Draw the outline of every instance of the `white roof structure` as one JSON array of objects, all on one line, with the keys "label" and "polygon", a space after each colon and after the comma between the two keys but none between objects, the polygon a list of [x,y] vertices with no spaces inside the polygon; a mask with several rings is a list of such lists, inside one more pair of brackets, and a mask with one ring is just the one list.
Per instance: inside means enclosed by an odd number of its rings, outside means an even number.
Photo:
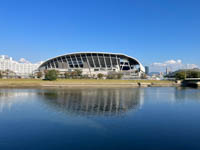
[{"label": "white roof structure", "polygon": [[48,59],[42,63],[39,67],[39,68],[49,61],[54,60],[52,59],[56,59],[60,57],[71,55],[75,55],[79,54],[77,55],[82,54],[100,54],[107,55],[105,54],[110,55],[114,55],[119,56],[126,57],[133,60],[139,64],[137,65],[139,65],[142,72],[145,72],[145,67],[140,63],[141,62],[136,59],[136,58],[126,55],[127,54],[117,53],[102,52],[73,52],[75,53],[70,53],[61,55]]}]

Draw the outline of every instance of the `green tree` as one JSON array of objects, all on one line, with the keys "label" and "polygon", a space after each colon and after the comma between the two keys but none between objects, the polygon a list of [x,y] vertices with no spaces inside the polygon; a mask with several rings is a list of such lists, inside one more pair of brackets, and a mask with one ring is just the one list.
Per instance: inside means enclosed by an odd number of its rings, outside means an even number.
[{"label": "green tree", "polygon": [[80,76],[78,77],[82,76],[82,70],[77,69],[73,70],[76,72],[77,76]]},{"label": "green tree", "polygon": [[146,74],[142,74],[141,77],[141,79],[147,79],[147,75]]},{"label": "green tree", "polygon": [[82,76],[82,71],[78,69],[75,69],[75,70],[71,72],[71,77],[74,79],[81,78]]},{"label": "green tree", "polygon": [[65,72],[65,74],[64,74],[66,79],[70,79],[71,77],[71,73],[69,72]]},{"label": "green tree", "polygon": [[190,78],[200,78],[200,72],[198,71],[188,71],[187,74],[188,74],[187,77]]},{"label": "green tree", "polygon": [[186,77],[186,72],[182,71],[180,72],[178,72],[175,74],[175,78],[178,80],[184,80]]},{"label": "green tree", "polygon": [[0,72],[0,78],[2,78],[2,75],[3,77],[1,70]]},{"label": "green tree", "polygon": [[52,81],[57,79],[58,75],[58,72],[55,70],[48,70],[45,75],[45,79],[48,80]]},{"label": "green tree", "polygon": [[76,71],[72,71],[71,74],[72,79],[76,79],[77,77],[78,76]]}]

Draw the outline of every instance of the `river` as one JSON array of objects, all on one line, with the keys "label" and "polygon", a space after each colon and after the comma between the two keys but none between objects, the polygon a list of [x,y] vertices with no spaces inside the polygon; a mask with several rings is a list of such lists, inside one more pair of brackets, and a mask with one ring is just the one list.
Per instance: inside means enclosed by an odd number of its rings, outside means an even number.
[{"label": "river", "polygon": [[171,149],[176,150],[200,150],[200,89],[185,88],[165,87],[161,88],[157,87],[152,88],[94,88],[52,89],[0,89],[0,150],[91,150],[151,150],[167,150]]}]

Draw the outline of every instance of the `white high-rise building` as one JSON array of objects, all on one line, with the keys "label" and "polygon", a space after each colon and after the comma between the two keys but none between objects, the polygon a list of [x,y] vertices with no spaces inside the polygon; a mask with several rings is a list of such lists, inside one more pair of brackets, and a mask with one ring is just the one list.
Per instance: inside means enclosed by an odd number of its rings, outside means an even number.
[{"label": "white high-rise building", "polygon": [[8,70],[12,71],[16,73],[16,75],[24,77],[31,75],[32,75],[35,70],[38,69],[38,68],[42,62],[38,63],[36,63],[34,64],[29,62],[24,59],[23,58],[18,61],[13,60],[12,57],[11,57],[4,55],[0,55],[0,71],[3,71]]}]

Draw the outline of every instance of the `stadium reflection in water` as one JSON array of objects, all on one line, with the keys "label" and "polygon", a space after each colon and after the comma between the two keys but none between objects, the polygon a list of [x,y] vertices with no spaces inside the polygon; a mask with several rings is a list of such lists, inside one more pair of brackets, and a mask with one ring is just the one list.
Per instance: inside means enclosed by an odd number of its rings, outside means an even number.
[{"label": "stadium reflection in water", "polygon": [[143,90],[137,88],[135,89],[85,89],[81,89],[75,90],[77,89],[59,90],[44,90],[38,94],[43,97],[42,99],[45,103],[54,108],[60,111],[68,113],[75,115],[88,115],[86,116],[95,115],[101,115],[105,116],[120,115],[130,110],[136,110],[142,106],[143,102],[142,92]]},{"label": "stadium reflection in water", "polygon": [[77,89],[30,89],[26,90],[20,89],[0,89],[0,113],[5,109],[12,109],[12,106],[19,103],[25,103],[39,99],[38,102],[43,104],[48,107],[52,108],[60,112],[68,113],[71,115],[82,115],[80,116],[89,115],[102,115],[106,116],[119,115],[123,114],[129,111],[134,111],[142,107],[144,103],[144,99],[148,99],[150,97],[155,100],[153,102],[159,101],[164,94],[166,94],[167,99],[162,99],[162,101],[167,101],[173,103],[175,102],[182,103],[193,100],[196,101],[200,101],[200,92],[196,90],[181,88],[168,88],[168,93],[161,93],[167,89],[157,88],[153,88],[149,90],[141,88],[121,88],[123,89],[115,88],[90,88],[86,89],[81,88]]}]

